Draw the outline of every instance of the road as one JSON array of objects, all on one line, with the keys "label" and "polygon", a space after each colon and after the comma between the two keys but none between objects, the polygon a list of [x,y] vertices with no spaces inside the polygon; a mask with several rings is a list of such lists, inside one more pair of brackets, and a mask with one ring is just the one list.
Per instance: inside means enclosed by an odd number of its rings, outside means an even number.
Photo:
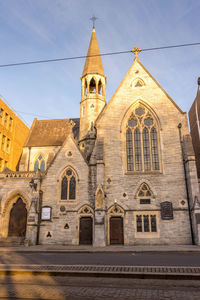
[{"label": "road", "polygon": [[53,253],[44,253],[34,252],[30,253],[16,252],[0,252],[0,264],[28,264],[51,265],[51,264],[58,265],[71,265],[84,264],[88,265],[92,264],[97,265],[103,265],[144,266],[200,266],[200,253],[155,253],[157,254],[149,253],[61,253],[57,252]]},{"label": "road", "polygon": [[137,279],[109,278],[98,278],[76,277],[43,276],[21,275],[13,275],[12,277],[0,275],[0,299],[48,299],[60,300],[61,299],[78,300],[82,299],[87,300],[95,299],[93,300],[112,299],[123,300],[127,299],[142,300],[200,300],[200,281],[189,281],[185,280],[181,281],[177,280],[155,280],[149,279],[141,280]]}]

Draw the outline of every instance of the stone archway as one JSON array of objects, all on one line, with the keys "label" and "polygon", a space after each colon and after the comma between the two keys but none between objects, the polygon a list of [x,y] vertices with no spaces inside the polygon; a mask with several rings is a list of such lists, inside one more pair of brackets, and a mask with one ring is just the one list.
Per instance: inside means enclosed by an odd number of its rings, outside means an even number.
[{"label": "stone archway", "polygon": [[107,213],[108,217],[108,228],[109,232],[108,237],[108,244],[112,245],[116,244],[120,244],[123,245],[124,243],[124,209],[120,206],[118,204],[114,204],[108,211]]},{"label": "stone archway", "polygon": [[11,237],[25,237],[26,232],[27,218],[27,212],[26,205],[23,201],[22,198],[19,197],[17,201],[14,203],[12,208],[10,211],[10,215],[8,229],[8,236]]},{"label": "stone archway", "polygon": [[86,204],[79,209],[79,244],[88,245],[92,245],[93,241],[93,217],[94,213],[92,208]]}]

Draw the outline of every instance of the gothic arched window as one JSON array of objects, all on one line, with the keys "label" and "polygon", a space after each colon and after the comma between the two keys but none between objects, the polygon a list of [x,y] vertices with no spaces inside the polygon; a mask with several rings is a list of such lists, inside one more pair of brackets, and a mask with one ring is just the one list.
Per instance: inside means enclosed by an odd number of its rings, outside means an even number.
[{"label": "gothic arched window", "polygon": [[70,168],[68,169],[67,169],[63,175],[61,185],[61,200],[72,200],[76,199],[76,178],[74,173]]},{"label": "gothic arched window", "polygon": [[43,173],[45,170],[45,160],[44,160],[42,155],[40,154],[35,161],[34,166],[34,171],[37,171],[39,168]]},{"label": "gothic arched window", "polygon": [[139,106],[134,109],[128,120],[126,128],[126,147],[127,169],[129,171],[155,171],[160,169],[159,155],[158,144],[158,133],[157,124],[155,119],[147,108],[140,104]]}]

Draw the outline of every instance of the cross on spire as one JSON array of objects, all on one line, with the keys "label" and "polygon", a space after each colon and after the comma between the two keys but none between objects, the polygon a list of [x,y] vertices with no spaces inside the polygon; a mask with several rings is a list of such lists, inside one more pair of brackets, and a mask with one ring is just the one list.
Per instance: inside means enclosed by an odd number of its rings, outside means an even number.
[{"label": "cross on spire", "polygon": [[93,17],[89,19],[93,22],[93,30],[95,27],[95,22],[98,18],[93,15]]}]

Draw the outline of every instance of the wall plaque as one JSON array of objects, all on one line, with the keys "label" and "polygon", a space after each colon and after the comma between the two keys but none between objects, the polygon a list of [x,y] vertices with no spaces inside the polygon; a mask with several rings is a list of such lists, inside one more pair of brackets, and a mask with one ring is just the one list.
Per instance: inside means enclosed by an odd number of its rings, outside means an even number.
[{"label": "wall plaque", "polygon": [[46,220],[51,220],[51,207],[45,206],[47,207],[42,207],[41,220],[45,221]]},{"label": "wall plaque", "polygon": [[161,209],[161,219],[164,220],[172,220],[173,218],[173,207],[171,202],[167,201],[160,203]]}]

